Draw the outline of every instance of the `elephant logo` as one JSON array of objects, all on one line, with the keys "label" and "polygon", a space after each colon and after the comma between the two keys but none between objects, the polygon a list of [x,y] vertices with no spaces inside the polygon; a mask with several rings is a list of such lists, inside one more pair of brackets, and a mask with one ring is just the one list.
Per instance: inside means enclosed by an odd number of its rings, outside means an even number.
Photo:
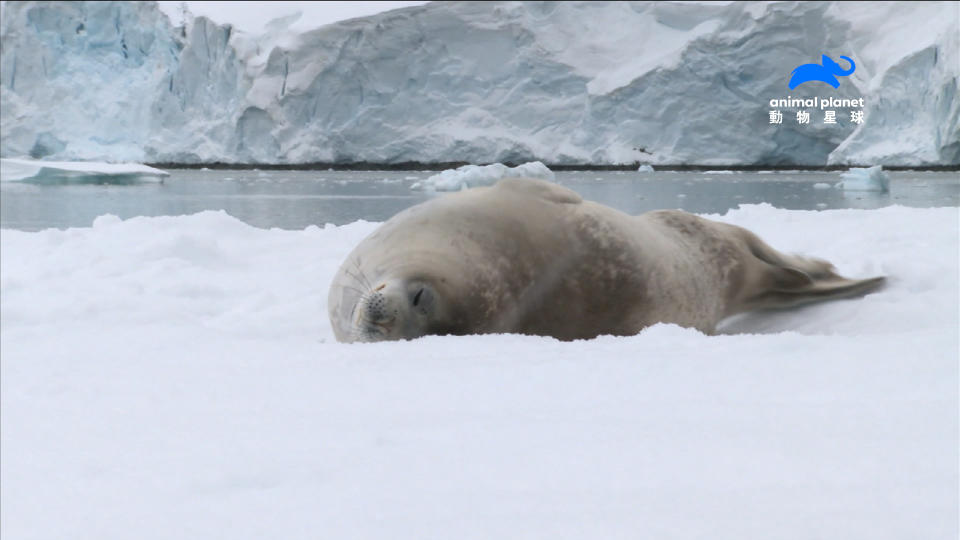
[{"label": "elephant logo", "polygon": [[850,64],[849,70],[845,70],[836,62],[826,55],[822,55],[821,64],[804,64],[799,66],[792,71],[792,76],[788,85],[791,90],[804,83],[811,81],[819,81],[827,83],[835,88],[839,88],[839,82],[836,76],[848,76],[854,72],[856,67],[854,61],[848,57],[844,56],[839,56]]}]

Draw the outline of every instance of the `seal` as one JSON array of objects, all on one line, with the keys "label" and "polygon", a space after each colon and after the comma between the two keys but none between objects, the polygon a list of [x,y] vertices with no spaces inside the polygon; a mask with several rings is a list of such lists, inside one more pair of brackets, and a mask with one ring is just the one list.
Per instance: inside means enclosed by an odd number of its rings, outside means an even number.
[{"label": "seal", "polygon": [[779,253],[746,229],[673,210],[652,211],[635,217],[585,199],[567,188],[541,180],[509,178],[491,187],[476,188],[432,199],[401,212],[385,222],[352,251],[335,276],[329,292],[328,309],[336,339],[343,342],[409,339],[432,334],[514,333],[549,336],[562,340],[586,339],[605,334],[632,335],[655,323],[673,323],[712,334],[721,319],[745,311],[767,308],[786,308],[813,302],[866,294],[883,285],[884,277],[854,280],[837,275],[827,261]]}]

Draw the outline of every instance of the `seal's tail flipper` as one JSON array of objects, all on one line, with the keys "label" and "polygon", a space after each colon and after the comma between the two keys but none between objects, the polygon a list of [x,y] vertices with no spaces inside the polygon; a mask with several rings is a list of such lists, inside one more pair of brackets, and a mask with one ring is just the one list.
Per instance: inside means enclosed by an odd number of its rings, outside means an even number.
[{"label": "seal's tail flipper", "polygon": [[836,299],[861,296],[882,288],[886,282],[886,277],[876,277],[858,280],[846,278],[836,273],[832,264],[824,260],[785,255],[771,248],[754,235],[750,234],[748,245],[751,253],[766,264],[764,280],[768,283],[759,292],[746,300],[740,308],[744,310],[788,308],[811,303]]},{"label": "seal's tail flipper", "polygon": [[770,274],[772,283],[768,289],[749,299],[744,307],[748,310],[759,309],[775,309],[788,308],[821,301],[860,296],[864,295],[879,289],[885,284],[886,277],[876,277],[858,280],[846,278],[830,271],[828,275],[816,277],[796,268],[785,267],[781,268],[771,268]]}]

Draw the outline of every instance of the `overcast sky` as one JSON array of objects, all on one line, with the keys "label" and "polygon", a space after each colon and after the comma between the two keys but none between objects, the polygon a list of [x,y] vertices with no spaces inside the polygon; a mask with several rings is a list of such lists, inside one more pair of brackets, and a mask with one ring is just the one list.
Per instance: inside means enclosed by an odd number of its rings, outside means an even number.
[{"label": "overcast sky", "polygon": [[[303,13],[298,26],[308,23],[312,28],[346,19],[370,15],[398,8],[428,3],[424,1],[244,1],[231,2],[227,1],[186,1],[188,8],[194,15],[203,15],[218,23],[230,23],[236,28],[247,32],[256,33],[262,32],[266,23],[275,18],[299,11]],[[181,1],[160,1],[161,9],[169,15],[177,15]],[[176,16],[175,23],[180,19]]]}]

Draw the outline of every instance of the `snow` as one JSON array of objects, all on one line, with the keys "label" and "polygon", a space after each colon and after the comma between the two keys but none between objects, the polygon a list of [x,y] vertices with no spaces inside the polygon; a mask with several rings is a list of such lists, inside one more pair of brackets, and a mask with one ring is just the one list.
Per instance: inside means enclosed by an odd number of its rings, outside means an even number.
[{"label": "snow", "polygon": [[[228,15],[169,17],[153,3],[14,3],[6,5],[0,29],[0,156],[71,160],[210,163],[423,162],[602,164],[835,164],[940,165],[960,163],[960,57],[960,4],[903,2],[855,5],[840,2],[712,3],[517,3],[435,2],[317,27],[319,20],[295,13],[267,22],[254,34],[232,26]],[[778,126],[767,123],[769,99],[786,97],[790,69],[831,52],[855,59],[858,69],[836,90],[810,87],[810,96],[865,100],[863,125],[850,124],[841,113],[839,125]]]},{"label": "snow", "polygon": [[423,189],[429,191],[457,191],[479,186],[492,185],[501,179],[509,177],[536,178],[552,181],[556,178],[554,173],[542,163],[538,161],[525,163],[512,168],[500,163],[496,163],[484,166],[466,165],[453,169],[448,169],[434,175],[429,176],[426,180],[412,184],[411,189]]},{"label": "snow", "polygon": [[125,163],[69,162],[44,161],[8,158],[0,160],[0,181],[42,180],[101,179],[105,177],[121,177],[126,178],[133,177],[145,180],[160,180],[170,174],[165,171],[141,164]]},{"label": "snow", "polygon": [[183,17],[182,4],[186,4],[189,13],[195,16],[203,16],[215,21],[219,24],[230,24],[236,29],[255,35],[263,35],[273,20],[296,15],[296,23],[290,26],[293,31],[300,33],[316,29],[322,26],[343,20],[376,14],[383,11],[428,3],[423,1],[326,1],[322,3],[311,1],[274,1],[267,4],[252,4],[245,2],[199,1],[163,1],[157,2],[160,8],[176,25],[181,23]]},{"label": "snow", "polygon": [[842,189],[849,191],[870,191],[885,192],[889,191],[889,178],[880,165],[867,168],[850,168],[848,171],[841,174],[842,181],[836,185]]},{"label": "snow", "polygon": [[[723,10],[723,6],[696,4],[631,4],[619,2],[611,5],[582,4],[576,9],[553,8],[550,24],[530,25],[538,41],[561,62],[570,66],[579,74],[589,79],[585,87],[589,95],[609,94],[656,69],[678,67],[683,53],[690,43],[703,36],[714,33],[722,23],[722,17],[716,17]],[[635,24],[623,24],[632,20]]]},{"label": "snow", "polygon": [[378,224],[365,222],[295,231],[255,229],[221,212],[125,220],[103,215],[89,227],[35,232],[0,230],[0,409],[2,433],[0,532],[4,538],[441,538],[552,537],[561,538],[870,539],[955,538],[958,532],[958,362],[960,333],[958,208],[788,211],[758,204],[711,217],[750,228],[778,249],[827,257],[847,276],[889,275],[890,286],[874,295],[791,311],[747,315],[729,321],[717,337],[662,324],[634,336],[565,343],[546,338],[504,335],[426,338],[414,341],[351,345],[335,343],[326,313],[327,286],[346,254]]}]

